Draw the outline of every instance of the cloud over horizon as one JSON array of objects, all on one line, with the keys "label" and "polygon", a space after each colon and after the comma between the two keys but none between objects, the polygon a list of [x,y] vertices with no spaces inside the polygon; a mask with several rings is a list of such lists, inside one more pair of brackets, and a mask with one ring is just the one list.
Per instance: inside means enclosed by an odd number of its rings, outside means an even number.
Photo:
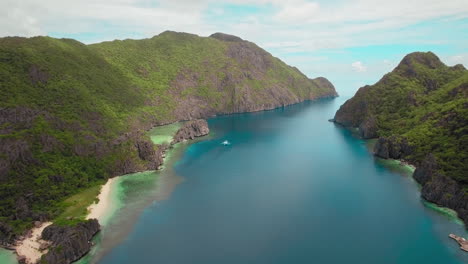
[{"label": "cloud over horizon", "polygon": [[355,72],[363,72],[367,71],[367,67],[365,67],[361,61],[356,61],[351,64],[351,66]]},{"label": "cloud over horizon", "polygon": [[[374,81],[386,71],[391,69],[405,53],[417,50],[433,49],[446,63],[459,63],[468,64],[468,6],[465,0],[440,1],[436,0],[392,1],[352,0],[317,1],[297,0],[286,1],[274,0],[230,0],[221,2],[212,0],[184,0],[162,1],[140,0],[84,0],[80,1],[58,0],[45,0],[40,2],[32,0],[5,0],[0,3],[0,36],[26,36],[45,35],[74,38],[85,43],[93,43],[107,40],[131,38],[144,38],[156,35],[166,30],[183,31],[205,36],[215,32],[223,32],[236,35],[256,43],[265,48],[274,55],[299,68],[308,75],[331,75],[335,82],[345,82],[343,78],[355,78],[350,75],[357,71],[365,81]],[[321,66],[309,65],[320,60]],[[379,47],[386,47],[378,52],[373,52]],[[343,86],[339,89],[351,89]],[[365,67],[361,61],[366,61]]]}]

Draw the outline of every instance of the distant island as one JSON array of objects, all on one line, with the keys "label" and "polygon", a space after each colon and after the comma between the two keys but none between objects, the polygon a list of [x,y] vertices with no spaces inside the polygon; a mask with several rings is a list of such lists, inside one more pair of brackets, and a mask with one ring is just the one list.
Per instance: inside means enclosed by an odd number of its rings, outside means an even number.
[{"label": "distant island", "polygon": [[374,150],[376,157],[404,160],[418,167],[412,176],[422,187],[421,194],[423,198],[440,206],[447,207],[455,210],[468,228],[468,89],[468,72],[461,63],[452,67],[447,66],[432,52],[417,52],[407,55],[393,71],[387,74],[374,85],[361,87],[352,99],[347,101],[336,113],[334,121],[347,127],[358,128],[361,136],[366,139],[378,139],[375,146]]},{"label": "distant island", "polygon": [[[222,33],[201,37],[191,34],[168,31],[149,39],[135,40],[128,39],[87,45],[72,39],[7,37],[0,39],[0,187],[0,245],[7,248],[14,248],[18,240],[34,226],[40,228],[42,237],[50,242],[41,259],[50,263],[69,263],[78,259],[90,249],[89,241],[99,230],[99,223],[94,219],[85,220],[87,206],[92,203],[102,184],[111,177],[141,171],[159,169],[167,144],[154,145],[146,132],[153,127],[183,120],[191,120],[210,117],[219,114],[260,111],[310,100],[337,96],[334,86],[325,78],[310,79],[294,67],[290,67],[253,43]],[[204,133],[202,120],[177,133],[176,141],[189,139]],[[67,199],[85,190],[91,190],[72,214],[67,211],[71,205]]]}]

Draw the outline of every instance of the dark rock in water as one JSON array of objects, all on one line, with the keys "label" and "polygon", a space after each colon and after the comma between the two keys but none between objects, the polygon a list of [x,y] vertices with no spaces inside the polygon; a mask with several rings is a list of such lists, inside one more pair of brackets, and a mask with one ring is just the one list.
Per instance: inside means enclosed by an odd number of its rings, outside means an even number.
[{"label": "dark rock in water", "polygon": [[96,219],[90,219],[85,222],[79,223],[74,226],[61,226],[53,225],[46,227],[42,233],[42,239],[52,242],[51,248],[50,246],[48,253],[42,256],[40,263],[57,264],[66,264],[71,263],[79,259],[89,252],[92,245],[90,241],[96,233],[100,231],[100,225]]},{"label": "dark rock in water", "polygon": [[139,140],[138,142],[137,140],[136,146],[138,150],[138,154],[140,158],[140,159],[148,161],[152,160],[155,154],[155,151],[152,142],[151,142],[147,140]]},{"label": "dark rock in water", "polygon": [[387,139],[382,137],[380,138],[379,138],[375,146],[374,147],[374,155],[381,158],[386,159],[387,159],[390,157],[389,152],[387,140]]},{"label": "dark rock in water", "polygon": [[111,172],[112,176],[122,175],[132,173],[150,170],[155,170],[163,164],[163,154],[167,147],[163,145],[155,145],[145,134],[140,131],[137,131],[132,133],[127,133],[115,139],[112,143],[114,146],[130,142],[132,147],[132,151],[134,151],[138,154],[137,156],[129,155],[122,160],[118,160],[112,167]]},{"label": "dark rock in water", "polygon": [[404,159],[418,166],[413,176],[422,186],[421,194],[426,200],[455,210],[462,219],[467,223],[468,219],[468,204],[466,148],[464,137],[466,133],[467,116],[459,109],[466,108],[468,95],[468,85],[466,79],[466,69],[461,65],[448,67],[432,52],[415,52],[407,55],[393,71],[385,75],[374,85],[361,87],[352,98],[346,101],[335,114],[334,121],[346,127],[359,128],[362,138],[373,138],[383,134],[392,136],[380,137],[373,148],[375,156],[386,159]]},{"label": "dark rock in water", "polygon": [[[346,127],[354,127],[359,129],[360,136],[366,139],[376,138],[378,135],[378,127],[376,118],[370,113],[368,104],[366,100],[361,101],[347,100],[340,108],[336,113],[334,118],[335,122],[342,125]],[[365,86],[358,90],[357,94],[361,94],[366,93],[370,86]]]},{"label": "dark rock in water", "polygon": [[173,138],[172,144],[173,144],[186,140],[191,140],[197,137],[203,136],[208,134],[209,132],[208,124],[207,124],[206,120],[201,119],[199,120],[190,121],[186,123],[178,130],[176,134]]},{"label": "dark rock in water", "polygon": [[139,140],[136,144],[138,151],[140,159],[145,160],[143,161],[148,161],[147,168],[149,170],[156,170],[163,162],[163,154],[167,147],[168,146],[158,145],[156,150],[155,151],[155,146],[151,141],[147,140]]},{"label": "dark rock in water", "polygon": [[407,141],[405,137],[400,139],[394,136],[386,138],[387,137],[380,137],[374,147],[374,154],[378,157],[386,159],[390,158],[393,159],[400,159],[412,153],[412,148]]},{"label": "dark rock in water", "polygon": [[377,122],[374,116],[369,116],[359,125],[359,129],[361,137],[365,138],[363,139],[368,139],[377,137]]},{"label": "dark rock in water", "polygon": [[447,207],[455,210],[460,218],[464,221],[465,225],[468,226],[468,196],[460,184],[448,177],[437,172],[438,166],[436,159],[432,154],[429,154],[419,167],[414,172],[413,176],[416,181],[422,185],[421,196],[428,201],[444,207]]},{"label": "dark rock in water", "polygon": [[455,210],[460,218],[464,221],[466,227],[468,225],[468,196],[460,185],[454,180],[444,175],[437,173],[435,173],[430,181],[425,184],[422,189],[421,193],[422,197],[428,201],[435,203],[441,206],[450,208]]},{"label": "dark rock in water", "polygon": [[16,239],[16,235],[14,232],[13,228],[7,224],[2,222],[0,222],[0,246],[6,248],[12,247],[12,245]]}]

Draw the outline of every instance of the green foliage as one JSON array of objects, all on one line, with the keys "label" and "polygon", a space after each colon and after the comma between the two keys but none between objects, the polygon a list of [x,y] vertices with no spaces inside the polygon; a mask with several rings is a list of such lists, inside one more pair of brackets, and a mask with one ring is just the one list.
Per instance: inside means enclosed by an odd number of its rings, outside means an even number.
[{"label": "green foliage", "polygon": [[[122,136],[159,124],[172,122],[182,118],[174,112],[181,105],[184,112],[194,107],[213,113],[232,112],[246,92],[256,104],[272,103],[273,99],[268,89],[274,88],[282,94],[303,99],[308,99],[333,93],[310,80],[296,69],[288,66],[250,42],[228,42],[209,37],[205,38],[183,33],[166,32],[149,39],[116,41],[85,45],[75,40],[44,37],[24,38],[14,37],[0,38],[0,110],[13,109],[21,114],[0,125],[0,142],[11,142],[28,143],[23,156],[32,158],[22,161],[15,161],[7,176],[0,179],[0,221],[9,223],[19,233],[30,226],[37,215],[46,215],[60,224],[73,224],[82,220],[87,206],[95,195],[96,187],[113,174],[114,167],[129,160],[143,168],[144,161],[139,159],[132,140]],[[30,217],[26,219],[17,216],[17,202],[20,197],[26,197]],[[8,163],[14,153],[5,150],[0,156],[0,162]],[[186,101],[196,101],[193,105],[184,106]],[[167,142],[167,137],[156,139]],[[256,57],[244,56],[245,52]]]},{"label": "green foliage", "polygon": [[80,192],[68,198],[59,204],[60,208],[63,208],[63,212],[58,217],[54,219],[54,224],[65,224],[70,225],[70,221],[76,222],[85,220],[86,216],[88,212],[87,208],[96,201],[101,189],[101,185],[95,185]]},{"label": "green foliage", "polygon": [[422,161],[428,153],[433,153],[438,161],[441,172],[464,184],[468,184],[468,115],[468,71],[459,67],[449,67],[445,65],[432,53],[415,53],[407,56],[394,71],[386,75],[377,83],[358,92],[352,99],[356,105],[361,103],[366,105],[368,113],[377,117],[378,123],[378,132],[380,136],[388,136],[395,135],[405,137],[415,149],[414,153],[407,158],[417,163]]}]

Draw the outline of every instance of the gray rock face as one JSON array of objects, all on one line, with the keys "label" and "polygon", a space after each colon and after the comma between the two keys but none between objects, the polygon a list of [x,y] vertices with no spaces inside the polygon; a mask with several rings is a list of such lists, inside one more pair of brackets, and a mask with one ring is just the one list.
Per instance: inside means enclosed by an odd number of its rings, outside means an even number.
[{"label": "gray rock face", "polygon": [[421,164],[422,165],[418,166],[413,175],[414,179],[419,183],[422,185],[424,185],[429,181],[432,179],[433,175],[437,169],[437,163],[434,156],[430,153]]},{"label": "gray rock face", "polygon": [[[364,86],[359,89],[356,94],[353,98],[346,101],[339,109],[336,113],[334,118],[335,122],[342,125],[346,127],[353,127],[357,128],[361,127],[366,128],[373,129],[375,126],[375,130],[377,130],[375,119],[372,118],[369,113],[369,107],[367,101],[363,100],[357,100],[353,99],[363,94],[366,94],[370,86]],[[370,130],[365,132],[368,133],[373,132],[373,130]]]},{"label": "gray rock face", "polygon": [[37,65],[32,65],[29,70],[29,76],[33,84],[36,85],[40,83],[41,84],[46,84],[49,78],[49,74],[43,71],[41,71]]},{"label": "gray rock face", "polygon": [[196,120],[190,121],[186,123],[178,130],[176,134],[173,138],[172,144],[173,144],[186,140],[191,140],[197,137],[203,136],[208,134],[209,132],[208,124],[207,124],[206,120],[198,119],[200,120]]},{"label": "gray rock face", "polygon": [[71,263],[79,259],[89,252],[92,245],[90,241],[96,233],[100,231],[100,225],[96,219],[91,219],[85,222],[80,223],[75,226],[61,226],[53,225],[46,227],[42,233],[42,237],[43,239],[51,242],[52,244],[48,252],[42,258],[40,263],[57,264],[66,264]]},{"label": "gray rock face", "polygon": [[450,208],[455,210],[460,218],[464,221],[466,227],[468,227],[468,197],[462,187],[457,182],[450,178],[437,172],[437,163],[433,155],[429,154],[419,167],[415,171],[413,176],[416,181],[422,185],[421,195],[425,199],[430,202],[437,204],[441,206]]},{"label": "gray rock face", "polygon": [[7,224],[0,222],[0,246],[3,247],[8,248],[13,246],[11,245],[15,242],[16,238],[16,234],[14,232],[13,228]]},{"label": "gray rock face", "polygon": [[379,138],[375,146],[374,147],[374,155],[376,156],[384,159],[388,159],[390,157],[389,153],[389,149],[387,141],[385,138]]},{"label": "gray rock face", "polygon": [[142,140],[137,141],[136,146],[138,150],[139,158],[145,161],[149,161],[147,166],[149,170],[154,170],[158,168],[163,162],[161,149],[155,150],[154,145],[151,141],[147,140]]},{"label": "gray rock face", "polygon": [[163,152],[166,150],[167,146],[159,145],[155,145],[140,131],[135,131],[137,132],[126,133],[115,139],[112,143],[112,145],[116,146],[130,142],[132,146],[132,151],[138,154],[136,158],[129,154],[124,160],[118,160],[112,168],[111,175],[115,176],[138,172],[149,170],[156,170],[163,162]]},{"label": "gray rock face", "polygon": [[374,148],[374,154],[378,157],[386,159],[390,158],[393,159],[401,159],[408,155],[412,154],[412,148],[407,142],[406,138],[399,139],[393,136],[388,138],[382,137],[379,138]]},{"label": "gray rock face", "polygon": [[359,129],[361,137],[365,139],[368,139],[377,137],[377,122],[374,116],[369,116],[359,125]]}]

